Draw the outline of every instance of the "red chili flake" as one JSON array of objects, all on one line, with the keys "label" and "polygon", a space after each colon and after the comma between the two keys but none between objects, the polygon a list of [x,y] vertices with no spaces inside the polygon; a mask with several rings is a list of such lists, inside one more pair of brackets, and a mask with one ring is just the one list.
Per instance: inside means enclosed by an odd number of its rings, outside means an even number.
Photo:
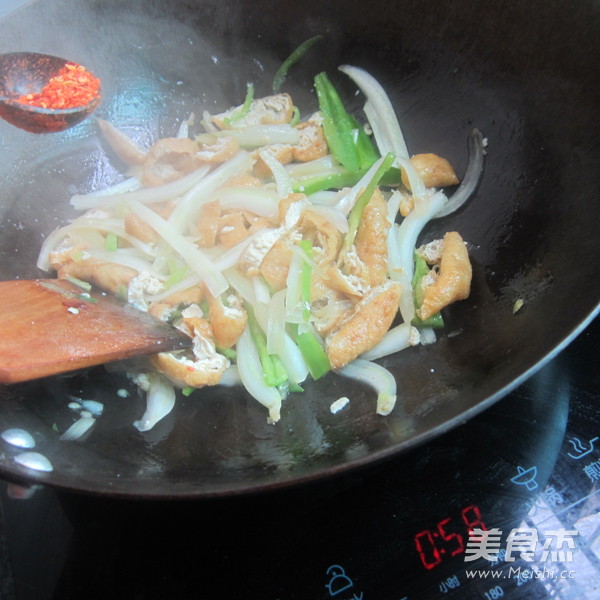
[{"label": "red chili flake", "polygon": [[100,87],[100,80],[93,75],[83,66],[68,62],[48,83],[39,93],[21,95],[16,101],[25,104],[50,109],[67,109],[86,105],[99,95]]}]

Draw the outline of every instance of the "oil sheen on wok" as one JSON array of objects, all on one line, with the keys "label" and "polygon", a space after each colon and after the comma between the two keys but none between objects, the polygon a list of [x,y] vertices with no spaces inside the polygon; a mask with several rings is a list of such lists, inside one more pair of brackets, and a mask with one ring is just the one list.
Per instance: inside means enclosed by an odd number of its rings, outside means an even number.
[{"label": "oil sheen on wok", "polygon": [[[270,423],[279,421],[287,393],[300,393],[307,377],[318,379],[332,372],[373,386],[374,410],[383,415],[391,413],[396,399],[396,380],[376,359],[415,345],[435,342],[435,329],[443,326],[442,310],[451,303],[469,297],[471,270],[467,247],[459,232],[449,231],[442,238],[417,249],[417,238],[429,220],[452,213],[472,195],[482,168],[485,143],[477,130],[469,137],[469,166],[461,183],[448,161],[431,153],[410,156],[397,119],[385,91],[372,76],[358,67],[344,66],[339,69],[354,81],[366,98],[363,123],[351,116],[325,73],[316,76],[314,113],[301,115],[289,94],[282,92],[255,99],[251,83],[243,103],[218,114],[191,115],[176,134],[143,150],[108,122],[97,119],[103,138],[125,166],[123,180],[110,188],[72,197],[71,204],[83,214],[46,237],[37,266],[62,278],[91,283],[172,324],[193,339],[193,349],[153,355],[146,368],[128,374],[147,394],[147,410],[135,426],[145,432],[172,409],[178,388],[186,395],[203,386],[240,384],[267,409]],[[449,198],[444,189],[455,191]]]}]

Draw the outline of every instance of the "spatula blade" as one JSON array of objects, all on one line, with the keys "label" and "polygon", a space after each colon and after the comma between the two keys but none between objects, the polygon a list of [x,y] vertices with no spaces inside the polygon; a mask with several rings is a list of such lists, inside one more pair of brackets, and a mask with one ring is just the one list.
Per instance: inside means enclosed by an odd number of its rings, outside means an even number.
[{"label": "spatula blade", "polygon": [[93,291],[87,296],[85,290],[66,280],[41,280],[0,281],[0,383],[15,383],[131,357],[185,348],[191,346],[191,340],[176,329],[141,311],[120,302],[108,295]]}]

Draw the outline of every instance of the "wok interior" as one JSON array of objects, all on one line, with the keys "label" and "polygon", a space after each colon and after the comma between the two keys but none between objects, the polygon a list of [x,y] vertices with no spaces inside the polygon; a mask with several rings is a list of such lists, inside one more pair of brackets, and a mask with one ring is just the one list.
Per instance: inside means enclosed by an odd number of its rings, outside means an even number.
[{"label": "wok interior", "polygon": [[[29,50],[66,56],[92,69],[103,81],[103,101],[97,112],[146,146],[161,136],[172,135],[190,112],[222,110],[242,101],[247,81],[254,82],[257,97],[269,93],[274,73],[284,58],[304,40],[320,33],[325,38],[291,71],[286,86],[304,115],[316,108],[311,78],[326,69],[350,107],[361,119],[363,99],[336,69],[342,63],[364,67],[379,79],[394,103],[411,153],[434,152],[450,159],[460,176],[466,167],[466,138],[476,126],[489,141],[485,173],[473,201],[455,215],[429,224],[422,237],[425,242],[457,229],[468,243],[475,273],[471,298],[446,310],[446,328],[435,345],[415,347],[382,361],[398,377],[399,403],[391,417],[376,417],[374,394],[333,374],[287,399],[279,425],[267,426],[265,410],[240,389],[206,389],[179,400],[173,413],[147,434],[139,434],[132,426],[145,405],[121,372],[106,372],[103,368],[65,378],[54,378],[1,389],[0,429],[19,426],[32,432],[56,469],[48,476],[16,470],[11,448],[0,449],[1,469],[7,478],[35,477],[57,486],[94,492],[142,496],[195,496],[224,494],[312,479],[393,454],[424,441],[476,413],[509,391],[577,330],[597,309],[600,287],[591,258],[600,250],[593,208],[599,186],[596,64],[599,56],[592,2],[575,2],[566,10],[543,2],[501,3],[441,1],[430,7],[417,2],[328,3],[309,1],[299,5],[283,2],[102,0],[83,4],[72,0],[48,0],[34,3],[0,23],[2,52]],[[115,183],[123,167],[99,139],[92,117],[68,132],[38,137],[0,123],[3,188],[1,194],[0,276],[4,279],[43,276],[34,266],[43,236],[74,214],[68,206],[69,196]],[[62,432],[74,418],[66,406],[70,394],[103,401],[106,410],[87,439],[75,444],[58,441],[57,427]],[[329,411],[330,403],[344,395],[351,398],[350,406],[335,416]],[[40,37],[39,23],[48,23],[51,39]],[[118,388],[131,390],[127,401],[115,395]],[[517,315],[511,309],[518,298],[525,301]]]}]

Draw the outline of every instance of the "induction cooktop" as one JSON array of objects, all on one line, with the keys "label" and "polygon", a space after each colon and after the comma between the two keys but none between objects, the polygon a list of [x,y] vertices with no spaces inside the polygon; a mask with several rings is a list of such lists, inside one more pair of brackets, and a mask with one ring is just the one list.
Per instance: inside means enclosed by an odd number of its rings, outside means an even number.
[{"label": "induction cooktop", "polygon": [[600,379],[596,360],[600,326],[597,320],[566,349],[519,388],[484,413],[430,443],[380,464],[323,481],[272,492],[198,501],[134,501],[80,495],[39,488],[26,500],[13,497],[23,491],[2,485],[1,598],[8,600],[123,598],[134,599],[260,598],[266,600],[405,600],[450,598],[471,599],[594,599],[600,596],[600,412],[597,399]]}]

